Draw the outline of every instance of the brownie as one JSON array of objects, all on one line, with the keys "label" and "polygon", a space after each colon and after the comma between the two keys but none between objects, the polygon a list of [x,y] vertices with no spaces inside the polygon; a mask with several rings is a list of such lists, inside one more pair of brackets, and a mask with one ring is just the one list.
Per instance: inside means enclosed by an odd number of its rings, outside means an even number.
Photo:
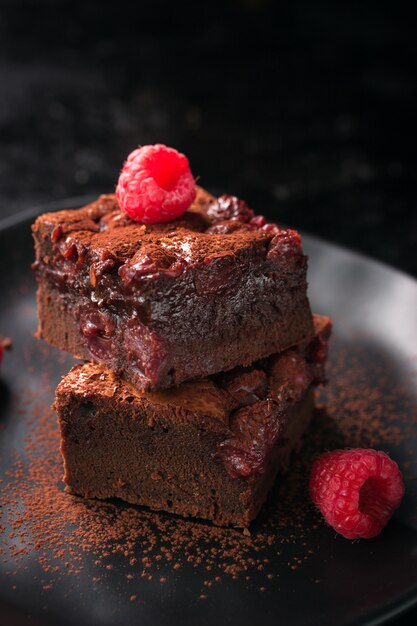
[{"label": "brownie", "polygon": [[75,366],[63,379],[57,389],[54,407],[57,411],[60,425],[65,472],[64,479],[70,492],[89,498],[119,498],[130,503],[145,505],[153,509],[212,520],[215,524],[247,527],[259,511],[275,479],[276,473],[287,470],[291,451],[299,447],[302,435],[311,417],[314,403],[314,388],[325,381],[324,370],[331,325],[328,318],[314,316],[315,334],[313,338],[283,352],[260,361],[249,367],[240,367],[228,372],[196,381],[184,383],[172,389],[153,392],[141,392],[100,364],[90,363]]},{"label": "brownie", "polygon": [[196,200],[181,218],[162,224],[147,225],[135,222],[120,211],[114,195],[105,195],[84,208],[44,214],[37,219],[33,227],[36,251],[35,269],[38,282],[39,337],[79,358],[101,362],[118,375],[145,391],[164,389],[188,380],[245,365],[292,346],[313,334],[312,318],[306,291],[307,260],[302,251],[300,235],[295,231],[281,229],[257,215],[242,201],[230,196],[215,198],[198,187]]}]

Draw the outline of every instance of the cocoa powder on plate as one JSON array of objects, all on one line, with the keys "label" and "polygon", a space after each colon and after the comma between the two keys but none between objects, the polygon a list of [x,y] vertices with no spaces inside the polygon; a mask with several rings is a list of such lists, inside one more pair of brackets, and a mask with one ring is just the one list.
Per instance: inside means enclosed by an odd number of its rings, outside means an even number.
[{"label": "cocoa powder on plate", "polygon": [[[271,558],[291,570],[298,570],[316,549],[310,534],[324,522],[314,510],[308,495],[309,468],[315,457],[324,450],[342,447],[372,447],[386,449],[401,445],[405,450],[406,458],[402,468],[409,479],[416,475],[416,461],[413,449],[415,434],[415,401],[407,389],[403,388],[383,360],[377,368],[375,358],[366,347],[339,348],[333,353],[329,369],[330,384],[321,395],[322,404],[305,439],[303,451],[294,459],[288,475],[279,478],[267,505],[248,533],[151,511],[117,502],[88,501],[65,493],[62,481],[62,462],[59,450],[60,441],[56,416],[43,399],[51,393],[51,385],[46,370],[39,389],[21,391],[18,410],[26,428],[24,451],[17,453],[2,482],[0,516],[0,555],[11,577],[34,555],[46,577],[41,581],[44,591],[53,588],[54,580],[63,575],[78,576],[83,570],[86,556],[95,564],[95,573],[90,582],[95,584],[115,567],[113,558],[123,559],[128,570],[126,584],[140,577],[163,585],[183,567],[191,567],[201,572],[203,582],[200,597],[204,601],[211,588],[227,578],[251,581],[256,573],[259,591],[263,592],[278,575],[271,564]],[[259,575],[264,582],[259,586]]]}]

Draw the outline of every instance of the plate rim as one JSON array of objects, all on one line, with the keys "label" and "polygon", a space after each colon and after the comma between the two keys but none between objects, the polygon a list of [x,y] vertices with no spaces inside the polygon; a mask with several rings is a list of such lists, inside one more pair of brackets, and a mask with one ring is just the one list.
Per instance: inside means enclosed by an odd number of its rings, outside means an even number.
[{"label": "plate rim", "polygon": [[[72,208],[76,209],[97,199],[97,194],[93,193],[70,197],[27,208],[0,220],[0,235],[9,229],[16,227],[46,212],[54,212]],[[369,265],[395,274],[400,278],[408,280],[417,289],[417,278],[412,275],[385,262],[349,247],[328,240],[300,229],[302,236],[312,243],[343,254],[356,258]],[[409,590],[401,599],[385,609],[382,607],[372,610],[359,621],[352,622],[351,626],[378,626],[390,623],[393,619],[405,616],[410,611],[417,607],[417,580],[414,590]],[[9,604],[2,599],[0,603],[0,618],[8,608]],[[16,617],[24,616],[15,605],[11,609],[16,612]]]}]

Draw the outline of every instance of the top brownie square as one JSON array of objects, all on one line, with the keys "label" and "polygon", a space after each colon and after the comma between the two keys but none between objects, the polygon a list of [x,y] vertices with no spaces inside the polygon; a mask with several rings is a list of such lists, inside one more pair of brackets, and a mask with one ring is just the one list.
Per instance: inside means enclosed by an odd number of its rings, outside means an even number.
[{"label": "top brownie square", "polygon": [[102,362],[115,372],[145,391],[167,388],[189,379],[201,377],[247,364],[283,350],[313,335],[313,323],[306,291],[307,260],[302,251],[300,236],[296,231],[281,229],[253,213],[243,201],[231,196],[215,198],[198,187],[195,201],[181,218],[166,223],[147,225],[135,222],[120,211],[114,195],[104,195],[85,207],[41,215],[33,225],[36,253],[35,269],[38,282],[39,329],[38,336],[80,358]]}]

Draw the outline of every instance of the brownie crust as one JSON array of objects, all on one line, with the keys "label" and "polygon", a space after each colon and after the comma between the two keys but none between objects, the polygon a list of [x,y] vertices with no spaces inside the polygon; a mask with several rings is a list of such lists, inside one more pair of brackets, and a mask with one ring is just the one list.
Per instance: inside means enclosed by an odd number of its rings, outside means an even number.
[{"label": "brownie crust", "polygon": [[90,498],[119,498],[128,502],[183,515],[208,519],[219,525],[248,526],[258,513],[278,473],[287,470],[292,449],[297,449],[311,417],[314,403],[314,387],[324,382],[324,368],[331,325],[329,319],[315,316],[316,334],[312,340],[251,366],[197,381],[186,382],[175,388],[150,393],[142,392],[100,364],[90,363],[75,366],[58,386],[54,406],[58,415],[62,439],[61,449],[65,468],[64,480],[70,493]]},{"label": "brownie crust", "polygon": [[101,196],[96,202],[80,209],[44,214],[33,225],[36,253],[35,269],[38,282],[39,337],[79,358],[101,362],[143,391],[163,389],[188,380],[245,365],[283,350],[313,335],[312,317],[307,297],[306,261],[298,233],[267,224],[241,201],[232,197],[215,198],[198,187],[196,200],[183,217],[165,224],[147,225],[136,223],[120,212],[114,195]]}]

